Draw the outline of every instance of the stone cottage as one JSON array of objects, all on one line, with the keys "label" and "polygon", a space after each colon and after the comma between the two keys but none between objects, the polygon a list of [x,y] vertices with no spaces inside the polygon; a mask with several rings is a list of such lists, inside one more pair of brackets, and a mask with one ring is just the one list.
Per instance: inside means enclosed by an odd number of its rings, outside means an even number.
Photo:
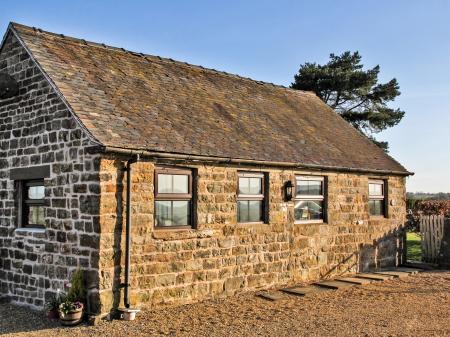
[{"label": "stone cottage", "polygon": [[0,297],[39,308],[70,279],[71,273],[79,267],[85,272],[91,312],[104,313],[123,305],[155,305],[165,303],[182,303],[272,287],[398,264],[401,254],[398,232],[405,220],[405,178],[411,173],[346,122],[312,93],[299,91],[193,65],[64,36],[17,24],[10,24],[2,42],[0,56]]}]

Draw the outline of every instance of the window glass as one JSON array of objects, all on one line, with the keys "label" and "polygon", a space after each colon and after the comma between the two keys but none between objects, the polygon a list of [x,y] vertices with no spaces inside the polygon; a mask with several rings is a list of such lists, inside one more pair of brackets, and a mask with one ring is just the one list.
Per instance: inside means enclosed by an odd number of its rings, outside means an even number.
[{"label": "window glass", "polygon": [[43,199],[45,196],[45,188],[43,185],[40,185],[36,186],[29,186],[28,189],[28,199]]},{"label": "window glass", "polygon": [[262,178],[249,178],[249,194],[254,195],[262,194]]},{"label": "window glass", "polygon": [[239,194],[248,195],[258,195],[262,194],[262,178],[256,177],[240,177],[239,180]]},{"label": "window glass", "polygon": [[173,175],[173,193],[189,193],[189,179],[188,175]]},{"label": "window glass", "polygon": [[369,183],[369,195],[372,196],[382,196],[383,194],[383,184],[379,183]]},{"label": "window glass", "polygon": [[157,180],[158,188],[158,193],[171,193],[172,191],[172,175],[166,174],[158,174],[158,182]]},{"label": "window glass", "polygon": [[263,221],[263,216],[262,208],[263,204],[262,200],[238,200],[238,222],[244,223],[249,222],[259,222]]},{"label": "window glass", "polygon": [[189,204],[191,203],[188,201],[173,201],[172,204],[172,220],[174,225],[177,226],[189,225],[190,223],[189,219],[190,215],[189,208],[190,210]]},{"label": "window glass", "polygon": [[155,204],[156,222],[155,226],[185,226],[190,225],[190,201],[156,201]]},{"label": "window glass", "polygon": [[380,216],[384,215],[384,200],[369,200],[369,207],[370,215],[376,216]]},{"label": "window glass", "polygon": [[298,221],[319,220],[323,219],[323,201],[316,201],[318,200],[311,201],[303,200],[301,201],[296,201],[294,211],[295,220]]},{"label": "window glass", "polygon": [[172,226],[172,222],[171,201],[156,201],[155,204],[155,212],[156,216],[155,223],[156,226]]},{"label": "window glass", "polygon": [[45,225],[44,208],[43,206],[29,206],[28,209],[28,224],[31,225],[41,225],[41,226]]},{"label": "window glass", "polygon": [[189,175],[169,174],[158,174],[158,193],[167,194],[185,194],[189,193]]},{"label": "window glass", "polygon": [[316,180],[308,180],[298,179],[297,182],[297,195],[321,195],[323,194],[322,189],[322,181]]}]

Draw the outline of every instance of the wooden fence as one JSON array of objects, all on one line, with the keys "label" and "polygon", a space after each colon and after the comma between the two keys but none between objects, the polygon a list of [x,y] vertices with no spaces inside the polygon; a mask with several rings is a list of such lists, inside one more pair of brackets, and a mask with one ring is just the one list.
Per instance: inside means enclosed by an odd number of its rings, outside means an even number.
[{"label": "wooden fence", "polygon": [[450,228],[450,219],[440,215],[432,215],[428,216],[420,216],[420,227],[422,250],[422,258],[424,262],[434,263],[446,265],[450,263],[449,256],[450,244],[449,240]]}]

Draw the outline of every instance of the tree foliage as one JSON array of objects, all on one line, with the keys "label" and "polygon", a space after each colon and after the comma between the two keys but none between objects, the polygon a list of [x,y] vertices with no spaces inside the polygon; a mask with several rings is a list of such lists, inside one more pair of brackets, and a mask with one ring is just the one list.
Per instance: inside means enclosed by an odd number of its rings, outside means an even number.
[{"label": "tree foliage", "polygon": [[365,134],[377,144],[387,150],[387,142],[379,142],[374,139],[373,134],[380,132],[399,123],[404,115],[404,111],[390,108],[387,104],[400,95],[398,82],[395,78],[385,83],[378,83],[378,77],[380,69],[378,65],[371,69],[363,70],[360,53],[347,51],[340,55],[331,54],[329,62],[324,65],[320,65],[316,63],[306,63],[301,66],[291,85],[293,89],[312,91],[346,120],[357,129]]}]

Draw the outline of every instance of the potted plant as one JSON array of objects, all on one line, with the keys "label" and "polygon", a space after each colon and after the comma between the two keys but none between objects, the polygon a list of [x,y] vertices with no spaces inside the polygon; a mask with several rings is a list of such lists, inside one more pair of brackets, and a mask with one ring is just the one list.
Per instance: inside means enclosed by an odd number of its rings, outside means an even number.
[{"label": "potted plant", "polygon": [[75,325],[81,322],[83,316],[83,312],[85,297],[86,291],[85,293],[83,273],[81,270],[76,270],[72,276],[71,284],[67,285],[69,289],[67,295],[64,299],[59,305],[59,314],[60,320],[62,325]]},{"label": "potted plant", "polygon": [[61,303],[59,307],[59,314],[60,320],[62,325],[70,326],[75,325],[81,322],[83,314],[83,310],[84,306],[81,302],[77,301],[73,302],[67,299]]}]

